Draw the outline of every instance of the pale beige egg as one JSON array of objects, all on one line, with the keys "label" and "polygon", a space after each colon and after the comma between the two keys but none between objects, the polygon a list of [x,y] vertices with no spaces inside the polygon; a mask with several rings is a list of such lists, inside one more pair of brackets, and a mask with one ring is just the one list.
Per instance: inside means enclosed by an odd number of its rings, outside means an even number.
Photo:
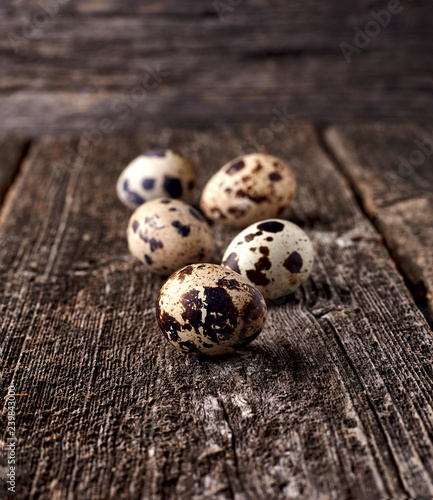
[{"label": "pale beige egg", "polygon": [[209,218],[222,224],[234,227],[244,227],[254,222],[265,219],[285,215],[291,207],[296,195],[296,183],[294,175],[288,165],[280,159],[268,154],[255,153],[239,157],[224,165],[207,183],[202,193],[200,205],[203,212]]},{"label": "pale beige egg", "polygon": [[228,246],[222,260],[222,265],[233,270],[249,280],[261,292],[265,299],[277,299],[292,293],[310,276],[314,262],[314,251],[312,243],[307,234],[298,226],[286,220],[278,219],[269,219],[251,225],[236,236]]},{"label": "pale beige egg", "polygon": [[262,330],[266,321],[267,309],[265,301],[259,291],[246,280],[231,270],[218,265],[205,263],[186,266],[172,275],[163,286],[158,297],[157,318],[160,328],[170,343],[183,352],[216,356],[228,354],[244,347],[254,340]]},{"label": "pale beige egg", "polygon": [[189,205],[181,201],[168,198],[160,198],[146,203],[137,208],[131,215],[127,231],[127,237],[129,249],[132,255],[142,262],[150,271],[163,275],[169,275],[187,264],[207,261],[211,259],[214,247],[214,242],[211,230],[206,222],[199,212]]},{"label": "pale beige egg", "polygon": [[122,171],[117,183],[117,194],[120,201],[125,205],[133,209],[148,201],[161,197],[168,197],[188,202],[192,200],[194,189],[196,185],[196,175],[193,166],[189,160],[181,155],[169,149],[148,151],[135,159]]}]

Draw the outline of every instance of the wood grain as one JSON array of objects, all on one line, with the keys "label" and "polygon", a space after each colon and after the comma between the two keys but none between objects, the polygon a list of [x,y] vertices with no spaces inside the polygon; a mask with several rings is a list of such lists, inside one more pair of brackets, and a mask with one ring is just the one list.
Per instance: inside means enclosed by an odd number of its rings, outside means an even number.
[{"label": "wood grain", "polygon": [[[387,2],[321,2],[317,0],[286,2],[244,1],[220,20],[212,1],[201,2],[168,0],[155,2],[85,0],[76,2],[64,2],[57,13],[37,29],[35,22],[41,15],[42,8],[35,2],[14,1],[0,5],[0,30],[6,35],[0,39],[2,74],[0,85],[0,129],[37,135],[95,128],[104,117],[112,121],[112,131],[152,130],[159,126],[192,127],[239,123],[252,120],[267,126],[274,107],[288,107],[289,113],[323,123],[372,119],[390,121],[397,119],[424,121],[429,119],[431,81],[429,71],[431,3],[426,0],[405,3],[401,13],[393,16],[388,25],[348,64],[340,47],[340,43],[354,44],[355,26],[362,30],[372,21],[371,8],[378,12],[386,8]],[[142,85],[149,67],[158,67],[167,74],[156,88],[144,95]],[[13,45],[10,34],[20,38]]]},{"label": "wood grain", "polygon": [[25,154],[29,145],[28,141],[23,138],[8,135],[0,136],[0,205],[1,205],[8,189],[12,183],[18,169],[21,159]]},{"label": "wood grain", "polygon": [[328,143],[341,163],[341,167],[349,178],[367,213],[375,222],[399,265],[412,283],[421,300],[425,302],[425,313],[433,320],[433,126],[407,125],[383,126],[376,124],[362,126],[332,127],[326,131],[325,136]]},{"label": "wood grain", "polygon": [[[115,180],[126,163],[145,148],[169,145],[192,157],[199,170],[201,187],[214,171],[239,152],[240,143],[258,131],[251,127],[208,132],[159,130],[151,134],[102,140],[91,149],[85,138],[44,139],[32,147],[3,210],[0,227],[1,333],[1,395],[12,382],[17,392],[29,394],[17,401],[18,498],[227,499],[429,498],[433,494],[432,336],[372,224],[362,213],[346,181],[321,148],[313,127],[298,123],[279,135],[267,150],[290,161],[299,182],[299,193],[290,219],[303,226],[314,242],[318,258],[310,280],[286,303],[270,306],[267,328],[248,350],[225,360],[203,360],[182,355],[164,340],[155,321],[155,298],[163,280],[149,274],[129,256],[124,236],[129,213],[115,198]],[[216,261],[235,232],[215,225]]]}]

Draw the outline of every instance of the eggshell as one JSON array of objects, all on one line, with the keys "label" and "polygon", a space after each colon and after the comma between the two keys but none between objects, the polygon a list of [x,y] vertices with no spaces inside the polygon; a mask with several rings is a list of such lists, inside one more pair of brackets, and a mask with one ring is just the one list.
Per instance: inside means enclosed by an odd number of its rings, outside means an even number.
[{"label": "eggshell", "polygon": [[192,200],[194,189],[196,185],[196,176],[194,168],[188,159],[168,149],[150,151],[139,156],[128,165],[121,174],[117,183],[117,194],[121,202],[130,208],[135,208],[148,201],[161,197],[168,197],[188,202]]},{"label": "eggshell", "polygon": [[173,274],[164,285],[159,294],[157,308],[157,317],[160,328],[170,343],[183,352],[216,356],[228,354],[244,347],[255,339],[263,329],[266,320],[267,310],[265,301],[259,291],[246,280],[231,270],[218,265],[205,263],[189,265]]},{"label": "eggshell", "polygon": [[296,183],[294,175],[288,165],[278,158],[267,154],[254,153],[239,157],[224,165],[209,181],[204,188],[201,198],[201,209],[207,217],[222,224],[234,227],[244,227],[254,222],[264,219],[283,215],[287,213],[295,197],[296,191]]},{"label": "eggshell", "polygon": [[276,219],[269,219],[251,225],[236,236],[227,248],[222,260],[222,265],[231,269],[248,279],[261,292],[265,299],[277,299],[294,292],[309,276],[312,270],[314,262],[314,249],[311,241],[305,232],[296,225],[286,220]]},{"label": "eggshell", "polygon": [[167,198],[160,198],[146,203],[137,208],[131,216],[127,231],[128,246],[131,253],[151,271],[163,275],[168,275],[187,264],[207,261],[211,259],[214,246],[213,236],[208,225],[199,212],[192,207],[181,201]]}]

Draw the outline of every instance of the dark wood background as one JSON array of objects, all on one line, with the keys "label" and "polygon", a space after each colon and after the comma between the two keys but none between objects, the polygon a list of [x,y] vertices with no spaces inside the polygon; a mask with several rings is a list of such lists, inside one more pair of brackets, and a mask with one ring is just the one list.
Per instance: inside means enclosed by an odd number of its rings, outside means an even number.
[{"label": "dark wood background", "polygon": [[[392,16],[390,23],[348,65],[340,48],[342,42],[353,44],[356,26],[363,30],[368,22],[373,20],[369,10],[379,11],[387,7],[388,1],[361,0],[345,1],[299,0],[289,2],[285,0],[237,0],[239,5],[220,19],[212,0],[197,1],[173,0],[145,2],[137,0],[63,0],[57,14],[44,20],[42,9],[36,1],[14,0],[0,4],[0,132],[13,130],[32,135],[96,128],[103,117],[113,121],[112,131],[151,130],[158,126],[192,127],[251,122],[268,124],[273,108],[287,108],[289,114],[323,123],[350,122],[362,120],[404,120],[424,122],[432,117],[431,85],[432,3],[428,0],[402,0],[402,13]],[[123,107],[117,104],[117,99],[128,99],[141,84],[149,66],[162,68],[166,75],[155,90]],[[10,35],[22,38],[11,45]],[[220,0],[227,5],[235,0]]]},{"label": "dark wood background", "polygon": [[[402,1],[403,11],[348,65],[338,45],[353,42],[354,30],[372,20],[370,10],[386,8],[384,1],[244,0],[221,20],[212,1],[63,0],[56,14],[38,30],[31,30],[43,9],[38,1],[15,0],[0,3],[0,395],[4,398],[10,385],[28,396],[17,397],[17,493],[11,499],[65,499],[368,500],[433,499],[433,155],[426,152],[411,170],[401,170],[399,157],[412,158],[420,141],[433,144],[431,85],[431,1]],[[116,200],[115,183],[124,166],[144,149],[172,147],[191,157],[197,167],[200,188],[223,163],[253,147],[287,159],[296,174],[299,192],[289,218],[309,232],[318,256],[310,279],[286,302],[270,307],[267,328],[247,350],[226,359],[204,361],[178,353],[161,336],[155,318],[155,299],[163,280],[148,273],[129,254],[124,234],[130,212]],[[0,411],[0,498],[5,491],[7,410]],[[211,225],[216,240],[215,263],[237,231]],[[166,75],[142,100],[139,95],[149,67]],[[270,127],[276,112],[286,117],[276,132]]]}]

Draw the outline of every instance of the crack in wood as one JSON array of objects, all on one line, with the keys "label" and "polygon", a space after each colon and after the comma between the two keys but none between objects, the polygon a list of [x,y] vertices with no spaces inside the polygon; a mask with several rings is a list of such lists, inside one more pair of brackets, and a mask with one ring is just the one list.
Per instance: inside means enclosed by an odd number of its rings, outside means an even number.
[{"label": "crack in wood", "polygon": [[12,137],[2,137],[0,140],[0,209],[7,195],[19,173],[22,165],[26,158],[30,149],[32,142],[29,140]]}]

